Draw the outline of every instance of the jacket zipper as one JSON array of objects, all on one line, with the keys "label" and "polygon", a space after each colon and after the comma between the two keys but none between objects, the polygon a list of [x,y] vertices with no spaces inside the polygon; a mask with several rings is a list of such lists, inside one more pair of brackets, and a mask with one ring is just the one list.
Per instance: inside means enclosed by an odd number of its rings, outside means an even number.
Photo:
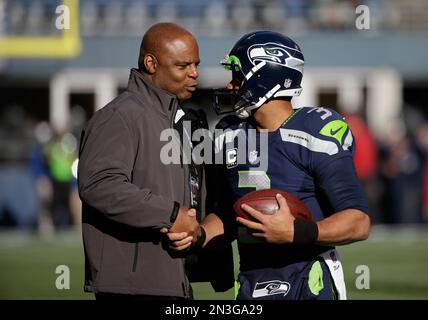
[{"label": "jacket zipper", "polygon": [[135,272],[136,270],[138,257],[138,253],[139,243],[137,243],[139,242],[135,243],[134,255],[134,259],[133,264],[132,272]]},{"label": "jacket zipper", "polygon": [[[185,297],[188,299],[190,298],[190,283],[186,273],[186,268],[185,266],[186,262],[185,258],[182,258],[183,262],[181,266],[182,266],[183,277],[182,288]],[[186,179],[186,169],[184,169],[184,165],[183,163],[184,159],[183,155],[184,149],[182,144],[180,140],[180,165],[182,169],[183,167],[184,183],[184,190],[188,190],[187,191],[189,196],[191,191],[188,179]],[[171,128],[174,128],[174,123],[175,113],[177,112],[177,108],[174,108],[174,110],[172,110],[173,115],[173,119],[171,124]],[[171,101],[169,105],[169,110],[171,110],[173,106],[173,99],[171,99]],[[186,191],[184,193],[183,200],[183,204],[187,203],[186,202]],[[184,126],[183,128],[183,137],[180,137],[183,141],[184,144]],[[189,170],[189,166],[187,164],[187,170]],[[189,173],[187,174],[190,174],[190,170]]]},{"label": "jacket zipper", "polygon": [[[190,283],[187,277],[186,271],[185,268],[185,260],[186,259],[182,258],[182,265],[181,263],[182,268],[183,278],[182,287],[185,298],[189,299],[190,297]],[[189,182],[187,178],[186,180],[186,175],[183,163],[184,159],[183,155],[184,149],[183,145],[182,144],[180,140],[180,165],[182,169],[183,167],[184,181],[184,190],[188,190],[188,194],[190,197],[190,191],[191,193]],[[172,117],[172,121],[170,125],[171,128],[174,128],[174,124],[175,114],[177,110],[177,108],[173,108],[174,104],[173,105],[174,99],[171,99],[169,107],[169,110],[173,109],[172,111],[173,116]],[[184,193],[183,200],[183,204],[186,203],[186,191]],[[183,128],[183,137],[179,137],[184,141],[184,126]],[[190,174],[190,169],[188,165],[187,164],[187,169],[189,170],[188,174]]]},{"label": "jacket zipper", "polygon": [[[176,108],[176,106],[174,104],[175,99],[173,98],[172,98],[169,105],[168,110],[172,112],[172,115],[170,124],[170,128],[175,129],[174,127],[175,121],[175,116],[178,108]],[[179,143],[180,147],[180,167],[183,168],[183,147],[180,139]],[[175,104],[178,105],[178,104],[179,103]]]}]

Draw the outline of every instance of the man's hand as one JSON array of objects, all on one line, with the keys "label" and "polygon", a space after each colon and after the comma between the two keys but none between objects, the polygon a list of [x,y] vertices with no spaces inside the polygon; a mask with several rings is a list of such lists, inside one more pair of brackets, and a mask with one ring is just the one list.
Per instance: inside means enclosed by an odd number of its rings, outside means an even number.
[{"label": "man's hand", "polygon": [[194,235],[198,228],[199,228],[199,224],[197,220],[196,219],[196,210],[192,208],[193,209],[189,209],[183,206],[181,206],[177,215],[177,217],[174,223],[170,229],[169,231],[172,232],[176,233],[187,232],[189,236],[190,235]]},{"label": "man's hand", "polygon": [[263,238],[266,242],[278,244],[292,243],[294,235],[294,222],[295,218],[291,214],[285,198],[279,194],[275,195],[279,205],[279,209],[274,215],[264,214],[247,205],[242,205],[242,209],[247,212],[259,222],[256,222],[237,217],[237,221],[247,227],[256,231],[251,235],[258,238]]},{"label": "man's hand", "polygon": [[164,228],[162,228],[160,232],[165,233],[169,241],[170,241],[169,248],[174,250],[175,251],[182,251],[190,248],[194,242],[193,240],[194,240],[193,236],[187,236],[189,235],[185,232],[177,233],[168,232],[168,229]]},{"label": "man's hand", "polygon": [[181,206],[175,222],[169,230],[166,228],[162,228],[159,232],[166,234],[170,242],[170,248],[176,251],[181,251],[190,248],[192,244],[196,242],[199,236],[201,236],[201,232],[199,224],[196,218],[196,209],[189,209],[185,207]]}]

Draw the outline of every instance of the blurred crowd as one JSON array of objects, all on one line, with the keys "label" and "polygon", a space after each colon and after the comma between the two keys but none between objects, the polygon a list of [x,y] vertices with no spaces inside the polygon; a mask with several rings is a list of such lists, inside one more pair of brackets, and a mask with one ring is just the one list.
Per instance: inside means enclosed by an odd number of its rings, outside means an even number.
[{"label": "blurred crowd", "polygon": [[29,232],[39,231],[45,234],[50,234],[57,230],[73,228],[79,228],[81,220],[81,206],[77,191],[77,157],[78,139],[85,120],[82,116],[83,112],[78,107],[74,108],[72,113],[73,125],[67,130],[55,130],[45,121],[37,122],[26,114],[23,108],[17,105],[13,105],[1,110],[0,135],[0,228],[14,227]]},{"label": "blurred crowd", "polygon": [[[0,228],[15,228],[26,231],[50,234],[63,229],[79,228],[81,221],[81,204],[78,196],[76,179],[78,143],[81,130],[87,121],[83,110],[76,105],[72,110],[71,124],[68,130],[61,131],[55,130],[45,121],[38,122],[27,116],[23,108],[13,105],[1,110],[0,135]],[[408,130],[390,132],[381,141],[375,138],[361,114],[344,114],[354,134],[356,141],[355,161],[357,173],[364,186],[369,202],[370,211],[373,223],[400,224],[415,224],[428,222],[428,121],[417,115],[408,124]]]},{"label": "blurred crowd", "polygon": [[[344,31],[355,30],[356,6],[366,5],[370,8],[371,30],[391,31],[404,30],[413,31],[426,30],[428,26],[428,3],[424,0],[401,1],[397,0],[215,0],[167,0],[163,1],[151,0],[80,0],[80,31],[83,36],[140,36],[143,30],[156,21],[174,21],[184,26],[196,35],[211,36],[222,36],[235,33],[239,34],[248,30],[268,28],[295,34],[315,31],[332,30]],[[60,31],[55,28],[55,9],[60,0],[0,0],[0,31],[10,35],[33,34],[56,34]]]},{"label": "blurred crowd", "polygon": [[401,130],[392,130],[381,137],[376,138],[372,133],[361,115],[355,114],[344,114],[353,132],[356,142],[356,149],[354,160],[358,176],[364,187],[368,198],[371,217],[373,223],[399,224],[415,224],[428,222],[428,123],[421,114],[417,123],[406,123],[406,127]]}]

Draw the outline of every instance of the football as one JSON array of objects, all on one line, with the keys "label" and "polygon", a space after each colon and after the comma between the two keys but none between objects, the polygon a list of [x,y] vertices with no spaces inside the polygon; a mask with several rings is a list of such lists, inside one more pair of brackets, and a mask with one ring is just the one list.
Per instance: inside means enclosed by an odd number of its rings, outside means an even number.
[{"label": "football", "polygon": [[287,201],[291,214],[297,219],[304,221],[312,221],[312,214],[302,201],[290,193],[277,189],[266,189],[262,190],[254,191],[245,195],[236,201],[234,205],[234,210],[239,217],[254,221],[256,220],[241,208],[241,204],[246,204],[259,211],[265,214],[275,214],[279,208],[276,198],[276,194],[281,194]]}]

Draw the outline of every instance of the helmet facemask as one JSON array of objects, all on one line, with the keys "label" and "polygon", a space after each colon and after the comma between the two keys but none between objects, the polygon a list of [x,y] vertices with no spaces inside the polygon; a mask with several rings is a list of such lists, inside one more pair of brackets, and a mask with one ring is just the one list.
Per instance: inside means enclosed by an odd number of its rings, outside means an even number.
[{"label": "helmet facemask", "polygon": [[225,70],[232,72],[232,79],[230,83],[233,87],[232,89],[226,88],[222,88],[214,89],[213,98],[214,96],[214,109],[218,115],[225,114],[235,113],[239,116],[239,110],[240,110],[250,105],[251,101],[248,94],[242,94],[240,89],[245,80],[245,76],[242,71],[242,69],[239,58],[233,55],[228,55],[219,63],[224,66]]}]

